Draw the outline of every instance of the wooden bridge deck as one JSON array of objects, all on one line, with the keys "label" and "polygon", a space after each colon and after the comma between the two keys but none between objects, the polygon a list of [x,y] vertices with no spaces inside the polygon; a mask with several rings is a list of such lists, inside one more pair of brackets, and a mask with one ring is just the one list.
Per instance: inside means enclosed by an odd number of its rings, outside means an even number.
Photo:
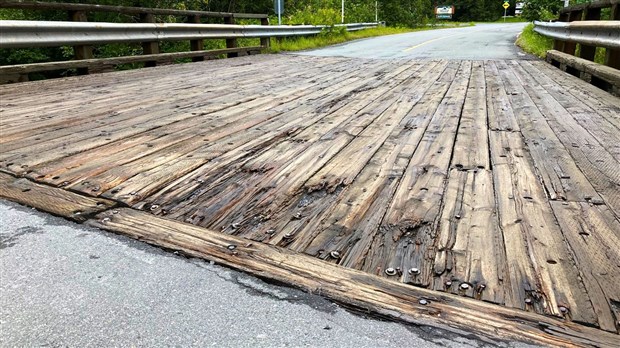
[{"label": "wooden bridge deck", "polygon": [[[513,308],[559,318],[617,334],[620,322],[620,100],[539,61],[438,61],[372,60],[266,55],[37,82],[0,86],[1,149],[0,168],[6,173],[87,196],[104,198],[115,203],[227,234],[277,246],[391,280]],[[43,199],[31,192],[30,202]],[[37,203],[45,209],[48,200]]]}]

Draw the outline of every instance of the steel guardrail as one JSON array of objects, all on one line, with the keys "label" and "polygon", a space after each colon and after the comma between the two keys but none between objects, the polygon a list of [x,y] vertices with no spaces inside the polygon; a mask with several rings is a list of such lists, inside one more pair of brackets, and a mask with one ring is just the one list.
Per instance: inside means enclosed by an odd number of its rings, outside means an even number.
[{"label": "steel guardrail", "polygon": [[584,21],[562,22],[545,22],[535,21],[534,23],[536,32],[542,35],[558,40],[578,43],[586,45],[616,49],[620,49],[620,21]]},{"label": "steel guardrail", "polygon": [[[0,22],[0,48],[51,47],[69,45],[85,45],[155,41],[167,41],[213,39],[286,37],[318,34],[331,27],[323,25],[317,26],[310,25],[288,26],[236,25],[164,23],[114,23],[92,22],[38,21],[20,21],[8,20]],[[352,24],[335,25],[336,28],[345,27],[348,32],[377,27],[380,23],[356,23]]]}]

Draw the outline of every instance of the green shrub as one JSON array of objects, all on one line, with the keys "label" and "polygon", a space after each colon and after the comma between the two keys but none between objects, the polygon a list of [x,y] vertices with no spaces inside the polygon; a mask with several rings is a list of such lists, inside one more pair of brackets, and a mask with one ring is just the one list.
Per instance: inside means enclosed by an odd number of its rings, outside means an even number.
[{"label": "green shrub", "polygon": [[541,35],[534,31],[534,24],[530,24],[526,26],[516,42],[524,51],[542,58],[546,58],[546,52],[553,47],[553,39]]}]

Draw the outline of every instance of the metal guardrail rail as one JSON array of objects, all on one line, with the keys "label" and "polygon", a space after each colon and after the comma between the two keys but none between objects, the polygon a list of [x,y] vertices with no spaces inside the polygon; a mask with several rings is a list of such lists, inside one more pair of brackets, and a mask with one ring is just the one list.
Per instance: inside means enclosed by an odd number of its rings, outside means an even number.
[{"label": "metal guardrail rail", "polygon": [[620,21],[584,21],[562,22],[543,22],[535,21],[535,31],[542,35],[558,40],[614,49],[620,49]]},{"label": "metal guardrail rail", "polygon": [[[157,41],[169,41],[215,39],[252,38],[285,37],[311,35],[315,35],[331,27],[306,25],[292,26],[234,25],[206,24],[150,23],[116,23],[82,22],[36,21],[0,21],[0,48],[49,47],[54,47],[66,45],[87,45]],[[377,27],[379,23],[357,23],[353,24],[336,25],[335,27],[344,27],[348,32]]]}]

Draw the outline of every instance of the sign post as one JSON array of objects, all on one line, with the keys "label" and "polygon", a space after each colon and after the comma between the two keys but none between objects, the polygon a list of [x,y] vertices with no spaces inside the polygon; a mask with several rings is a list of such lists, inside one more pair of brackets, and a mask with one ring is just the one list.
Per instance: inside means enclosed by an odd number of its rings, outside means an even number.
[{"label": "sign post", "polygon": [[507,11],[507,10],[510,6],[511,5],[507,2],[504,2],[503,6],[504,10],[504,22],[506,21]]},{"label": "sign post", "polygon": [[275,12],[278,16],[278,25],[281,25],[281,16],[284,11],[284,3],[283,5],[284,0],[274,0],[274,8]]},{"label": "sign post", "polygon": [[375,23],[379,22],[378,21],[378,1],[375,1]]}]

